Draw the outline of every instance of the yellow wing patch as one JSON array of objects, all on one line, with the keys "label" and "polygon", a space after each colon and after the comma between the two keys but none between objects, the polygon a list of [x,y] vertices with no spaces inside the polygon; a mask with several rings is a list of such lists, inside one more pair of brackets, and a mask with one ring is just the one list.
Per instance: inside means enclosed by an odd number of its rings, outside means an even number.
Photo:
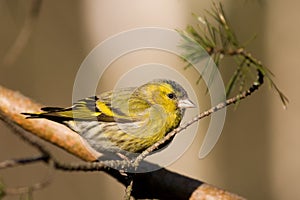
[{"label": "yellow wing patch", "polygon": [[100,101],[97,101],[96,104],[97,107],[100,112],[108,116],[109,116],[113,117],[114,115],[111,109],[104,103]]}]

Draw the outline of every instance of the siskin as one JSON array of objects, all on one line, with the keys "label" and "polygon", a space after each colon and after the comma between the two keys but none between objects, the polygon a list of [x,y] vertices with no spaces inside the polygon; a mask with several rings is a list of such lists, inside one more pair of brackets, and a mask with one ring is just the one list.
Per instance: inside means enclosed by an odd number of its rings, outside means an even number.
[{"label": "siskin", "polygon": [[83,99],[77,102],[72,106],[67,108],[47,107],[41,108],[42,112],[38,113],[22,113],[28,116],[27,118],[45,118],[63,124],[67,126],[79,134],[97,151],[105,155],[128,155],[134,153],[139,153],[146,149],[164,137],[169,132],[178,127],[183,117],[186,108],[196,107],[189,99],[187,93],[182,86],[172,80],[158,79],[147,83],[139,87],[134,87],[126,88],[105,92],[100,95]]}]

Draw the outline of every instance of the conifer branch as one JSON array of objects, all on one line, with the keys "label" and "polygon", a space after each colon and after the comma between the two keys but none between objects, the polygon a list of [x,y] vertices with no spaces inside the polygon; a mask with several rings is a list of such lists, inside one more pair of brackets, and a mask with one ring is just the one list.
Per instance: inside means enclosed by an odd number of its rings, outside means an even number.
[{"label": "conifer branch", "polygon": [[[242,93],[247,87],[247,86],[253,82],[253,78],[258,70],[262,74],[274,89],[281,99],[284,108],[286,108],[289,100],[278,87],[274,82],[272,72],[257,59],[250,54],[246,49],[246,46],[239,41],[232,27],[231,26],[225,13],[221,2],[218,4],[214,3],[211,10],[206,10],[206,16],[203,17],[193,14],[198,22],[196,26],[189,25],[185,30],[180,30],[178,31],[181,35],[184,41],[180,46],[182,47],[184,51],[183,56],[186,61],[192,61],[192,63],[198,63],[205,57],[203,49],[204,49],[206,53],[212,57],[217,67],[221,67],[221,62],[225,57],[229,57],[235,61],[234,72],[226,86],[226,93],[228,98],[231,95],[237,90],[238,93]],[[215,74],[209,74],[212,78]],[[188,63],[187,68],[192,64]],[[200,76],[199,80],[201,80]]]}]

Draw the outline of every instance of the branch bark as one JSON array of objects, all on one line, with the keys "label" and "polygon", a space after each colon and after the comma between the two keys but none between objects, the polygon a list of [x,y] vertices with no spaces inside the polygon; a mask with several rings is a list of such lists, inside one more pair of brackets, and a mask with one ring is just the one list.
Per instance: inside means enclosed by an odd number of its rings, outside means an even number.
[{"label": "branch bark", "polygon": [[[3,121],[11,126],[16,126],[25,130],[40,138],[57,146],[85,161],[96,161],[99,155],[99,153],[95,151],[86,144],[79,135],[62,125],[44,119],[28,120],[20,113],[25,112],[37,112],[43,106],[18,92],[0,86],[0,117]],[[180,199],[203,200],[207,199],[214,200],[242,200],[243,198],[236,195],[197,180],[175,173],[163,168],[157,171],[139,174],[132,174],[133,182],[133,186],[132,195],[137,198],[148,198],[171,199]],[[102,168],[103,171],[117,179],[121,183],[126,186],[128,185],[128,176],[125,176],[118,171],[110,168]],[[68,170],[68,168],[65,169],[57,167],[59,169]],[[27,137],[29,136],[19,135],[22,137]]]}]

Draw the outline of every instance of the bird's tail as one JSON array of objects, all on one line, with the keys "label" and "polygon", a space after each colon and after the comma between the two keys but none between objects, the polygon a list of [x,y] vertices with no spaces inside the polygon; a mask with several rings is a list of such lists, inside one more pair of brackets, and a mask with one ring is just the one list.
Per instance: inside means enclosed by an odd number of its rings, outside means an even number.
[{"label": "bird's tail", "polygon": [[41,108],[42,112],[36,113],[25,113],[27,112],[21,113],[21,114],[25,115],[27,119],[30,119],[43,118],[58,122],[62,122],[74,119],[73,118],[72,109],[68,109],[56,107],[43,107],[45,108]]}]

